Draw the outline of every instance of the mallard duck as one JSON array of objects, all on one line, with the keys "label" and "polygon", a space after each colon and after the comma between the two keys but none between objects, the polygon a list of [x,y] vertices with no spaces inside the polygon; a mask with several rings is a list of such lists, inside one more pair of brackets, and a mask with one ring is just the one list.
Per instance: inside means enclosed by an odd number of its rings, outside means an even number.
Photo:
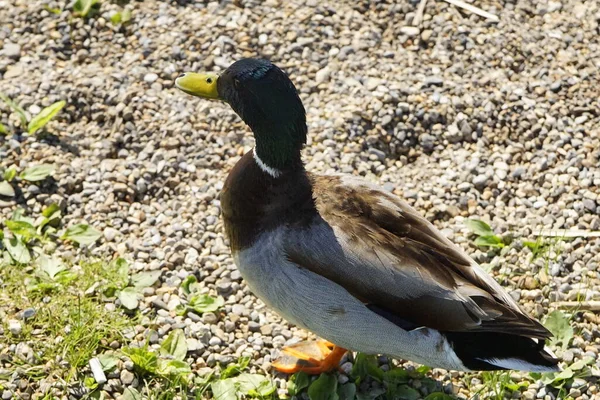
[{"label": "mallard duck", "polygon": [[265,59],[241,59],[219,74],[184,73],[176,81],[176,87],[189,94],[204,98],[225,101],[251,129],[255,138],[255,147],[241,158],[230,172],[220,196],[224,225],[235,263],[252,292],[288,321],[323,338],[313,346],[303,343],[283,349],[283,356],[272,364],[286,374],[302,370],[315,374],[336,368],[347,349],[372,354],[381,354],[444,369],[465,371],[509,369],[542,372],[558,370],[556,358],[543,344],[552,334],[538,322],[524,313],[510,295],[463,251],[401,199],[369,182],[353,176],[313,174],[305,170],[300,154],[307,137],[305,110],[293,83],[281,69]]}]

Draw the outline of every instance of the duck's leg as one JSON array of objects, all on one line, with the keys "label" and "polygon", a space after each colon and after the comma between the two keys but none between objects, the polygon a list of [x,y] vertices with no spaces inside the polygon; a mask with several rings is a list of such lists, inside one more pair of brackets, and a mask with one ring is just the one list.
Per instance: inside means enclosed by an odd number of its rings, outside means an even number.
[{"label": "duck's leg", "polygon": [[324,372],[328,372],[339,367],[340,360],[347,351],[347,350],[324,340],[319,340],[315,341],[305,341],[282,349],[282,355],[273,362],[273,367],[280,372],[290,374],[302,371],[308,374],[319,374]]}]

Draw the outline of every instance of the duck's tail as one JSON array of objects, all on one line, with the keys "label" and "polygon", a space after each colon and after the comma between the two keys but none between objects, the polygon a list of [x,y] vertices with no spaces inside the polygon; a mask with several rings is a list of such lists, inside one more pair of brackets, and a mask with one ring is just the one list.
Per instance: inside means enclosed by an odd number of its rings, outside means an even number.
[{"label": "duck's tail", "polygon": [[544,340],[503,333],[485,332],[468,333],[464,332],[443,332],[456,354],[467,368],[471,370],[518,370],[532,372],[553,372],[560,371],[557,358],[544,344]]}]

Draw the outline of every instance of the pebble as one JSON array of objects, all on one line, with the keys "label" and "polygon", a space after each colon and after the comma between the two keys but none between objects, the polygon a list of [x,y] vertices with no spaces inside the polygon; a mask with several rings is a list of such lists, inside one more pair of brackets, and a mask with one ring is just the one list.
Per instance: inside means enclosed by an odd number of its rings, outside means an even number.
[{"label": "pebble", "polygon": [[19,336],[21,334],[22,330],[22,326],[20,321],[16,320],[9,320],[8,323],[9,332],[13,335],[15,336]]},{"label": "pebble", "polygon": [[157,81],[158,77],[159,76],[155,73],[149,73],[144,76],[144,81],[148,83],[152,83],[156,81]]}]

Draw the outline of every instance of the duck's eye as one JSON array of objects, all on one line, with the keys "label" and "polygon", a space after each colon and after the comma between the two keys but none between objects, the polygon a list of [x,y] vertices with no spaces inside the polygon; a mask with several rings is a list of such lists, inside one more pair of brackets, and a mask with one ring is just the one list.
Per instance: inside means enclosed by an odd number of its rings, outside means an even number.
[{"label": "duck's eye", "polygon": [[207,78],[206,81],[209,85],[210,84],[213,82],[212,78]]}]

